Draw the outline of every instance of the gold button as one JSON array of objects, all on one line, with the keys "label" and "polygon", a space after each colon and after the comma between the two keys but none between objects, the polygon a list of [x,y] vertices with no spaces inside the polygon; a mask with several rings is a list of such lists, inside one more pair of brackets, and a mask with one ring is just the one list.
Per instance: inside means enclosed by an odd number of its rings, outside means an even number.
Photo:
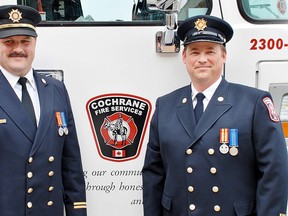
[{"label": "gold button", "polygon": [[28,178],[32,178],[33,177],[33,173],[32,172],[28,172],[27,175]]},{"label": "gold button", "polygon": [[28,162],[28,163],[32,163],[33,161],[33,157],[29,157]]},{"label": "gold button", "polygon": [[50,192],[54,190],[54,188],[55,187],[51,186],[48,188],[48,192],[49,190]]},{"label": "gold button", "polygon": [[208,154],[211,155],[213,155],[215,152],[215,150],[211,148],[208,150]]},{"label": "gold button", "polygon": [[215,193],[216,193],[220,190],[219,189],[217,186],[213,186],[215,187],[212,187],[212,191]]},{"label": "gold button", "polygon": [[186,152],[186,154],[191,155],[192,153],[192,149],[187,149]]},{"label": "gold button", "polygon": [[214,207],[214,211],[217,212],[219,212],[221,209],[219,205],[215,205]]},{"label": "gold button", "polygon": [[50,161],[48,162],[53,162],[54,161],[54,157],[52,156],[50,156],[48,160]]},{"label": "gold button", "polygon": [[210,170],[210,171],[212,174],[216,174],[217,173],[217,169],[214,167],[213,166]]},{"label": "gold button", "polygon": [[55,172],[51,171],[48,173],[48,177],[49,175],[50,177],[54,175],[54,173]]},{"label": "gold button", "polygon": [[27,205],[28,208],[32,208],[32,202],[28,202]]},{"label": "gold button", "polygon": [[52,206],[53,205],[53,201],[48,201],[47,205],[50,206]]},{"label": "gold button", "polygon": [[193,186],[189,186],[188,189],[189,192],[193,192],[194,191],[194,187]]},{"label": "gold button", "polygon": [[33,192],[33,188],[29,188],[27,191],[29,194]]},{"label": "gold button", "polygon": [[193,171],[194,170],[190,167],[188,167],[187,170],[188,173],[192,173]]},{"label": "gold button", "polygon": [[193,204],[190,204],[189,208],[192,212],[193,211],[196,209],[196,206]]}]

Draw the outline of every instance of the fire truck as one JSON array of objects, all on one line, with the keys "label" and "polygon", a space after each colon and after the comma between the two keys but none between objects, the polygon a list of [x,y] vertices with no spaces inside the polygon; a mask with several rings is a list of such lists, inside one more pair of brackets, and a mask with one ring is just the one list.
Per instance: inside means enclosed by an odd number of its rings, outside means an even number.
[{"label": "fire truck", "polygon": [[[120,0],[1,0],[0,5],[11,4],[27,5],[39,10],[43,20],[37,28],[38,35],[35,61],[33,67],[38,72],[55,78],[64,82],[68,90],[73,108],[82,156],[87,195],[88,215],[114,215],[139,216],[143,215],[142,204],[142,178],[141,173],[149,132],[149,124],[158,97],[191,82],[182,61],[181,54],[183,48],[175,33],[180,23],[186,18],[200,14],[208,14],[222,18],[231,24],[234,30],[234,36],[227,45],[228,57],[223,73],[227,80],[269,91],[273,98],[276,109],[281,119],[286,140],[288,136],[288,49],[288,15],[287,0]],[[115,127],[122,128],[122,132],[115,132]]]}]

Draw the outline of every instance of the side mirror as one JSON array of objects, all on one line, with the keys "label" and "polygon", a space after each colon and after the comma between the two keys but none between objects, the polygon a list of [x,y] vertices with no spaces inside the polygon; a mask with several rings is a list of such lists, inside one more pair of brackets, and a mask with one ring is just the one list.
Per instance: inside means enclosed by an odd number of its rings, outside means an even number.
[{"label": "side mirror", "polygon": [[156,52],[160,53],[167,52],[179,52],[180,50],[180,41],[176,34],[175,30],[177,29],[177,25],[178,21],[177,17],[179,10],[180,12],[182,0],[147,0],[147,4],[153,6],[154,4],[157,8],[165,13],[165,30],[156,33]]}]

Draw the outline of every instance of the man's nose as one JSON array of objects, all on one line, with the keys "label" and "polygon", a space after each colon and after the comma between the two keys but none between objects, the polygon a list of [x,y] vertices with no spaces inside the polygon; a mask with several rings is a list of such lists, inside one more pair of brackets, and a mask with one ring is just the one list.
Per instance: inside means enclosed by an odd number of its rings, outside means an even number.
[{"label": "man's nose", "polygon": [[207,62],[207,58],[205,54],[200,54],[198,61],[202,63]]}]

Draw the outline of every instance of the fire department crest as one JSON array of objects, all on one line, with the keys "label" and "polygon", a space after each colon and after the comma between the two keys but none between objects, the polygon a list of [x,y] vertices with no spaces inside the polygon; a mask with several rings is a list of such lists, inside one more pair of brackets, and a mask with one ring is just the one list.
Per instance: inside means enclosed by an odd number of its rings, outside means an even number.
[{"label": "fire department crest", "polygon": [[195,23],[194,21],[195,27],[198,31],[203,31],[207,26],[207,21],[202,18],[203,19],[198,19]]},{"label": "fire department crest", "polygon": [[146,99],[131,95],[125,94],[107,94],[103,95],[97,96],[87,101],[86,108],[99,155],[104,159],[118,162],[130,160],[137,158],[139,156],[141,148],[151,111],[151,103]]},{"label": "fire department crest", "polygon": [[287,6],[286,5],[286,1],[284,0],[278,0],[277,5],[278,10],[283,16],[286,12],[286,8]]},{"label": "fire department crest", "polygon": [[22,14],[19,10],[18,12],[18,9],[14,10],[12,8],[12,10],[9,14],[9,19],[13,21],[13,23],[18,22],[22,19]]}]

